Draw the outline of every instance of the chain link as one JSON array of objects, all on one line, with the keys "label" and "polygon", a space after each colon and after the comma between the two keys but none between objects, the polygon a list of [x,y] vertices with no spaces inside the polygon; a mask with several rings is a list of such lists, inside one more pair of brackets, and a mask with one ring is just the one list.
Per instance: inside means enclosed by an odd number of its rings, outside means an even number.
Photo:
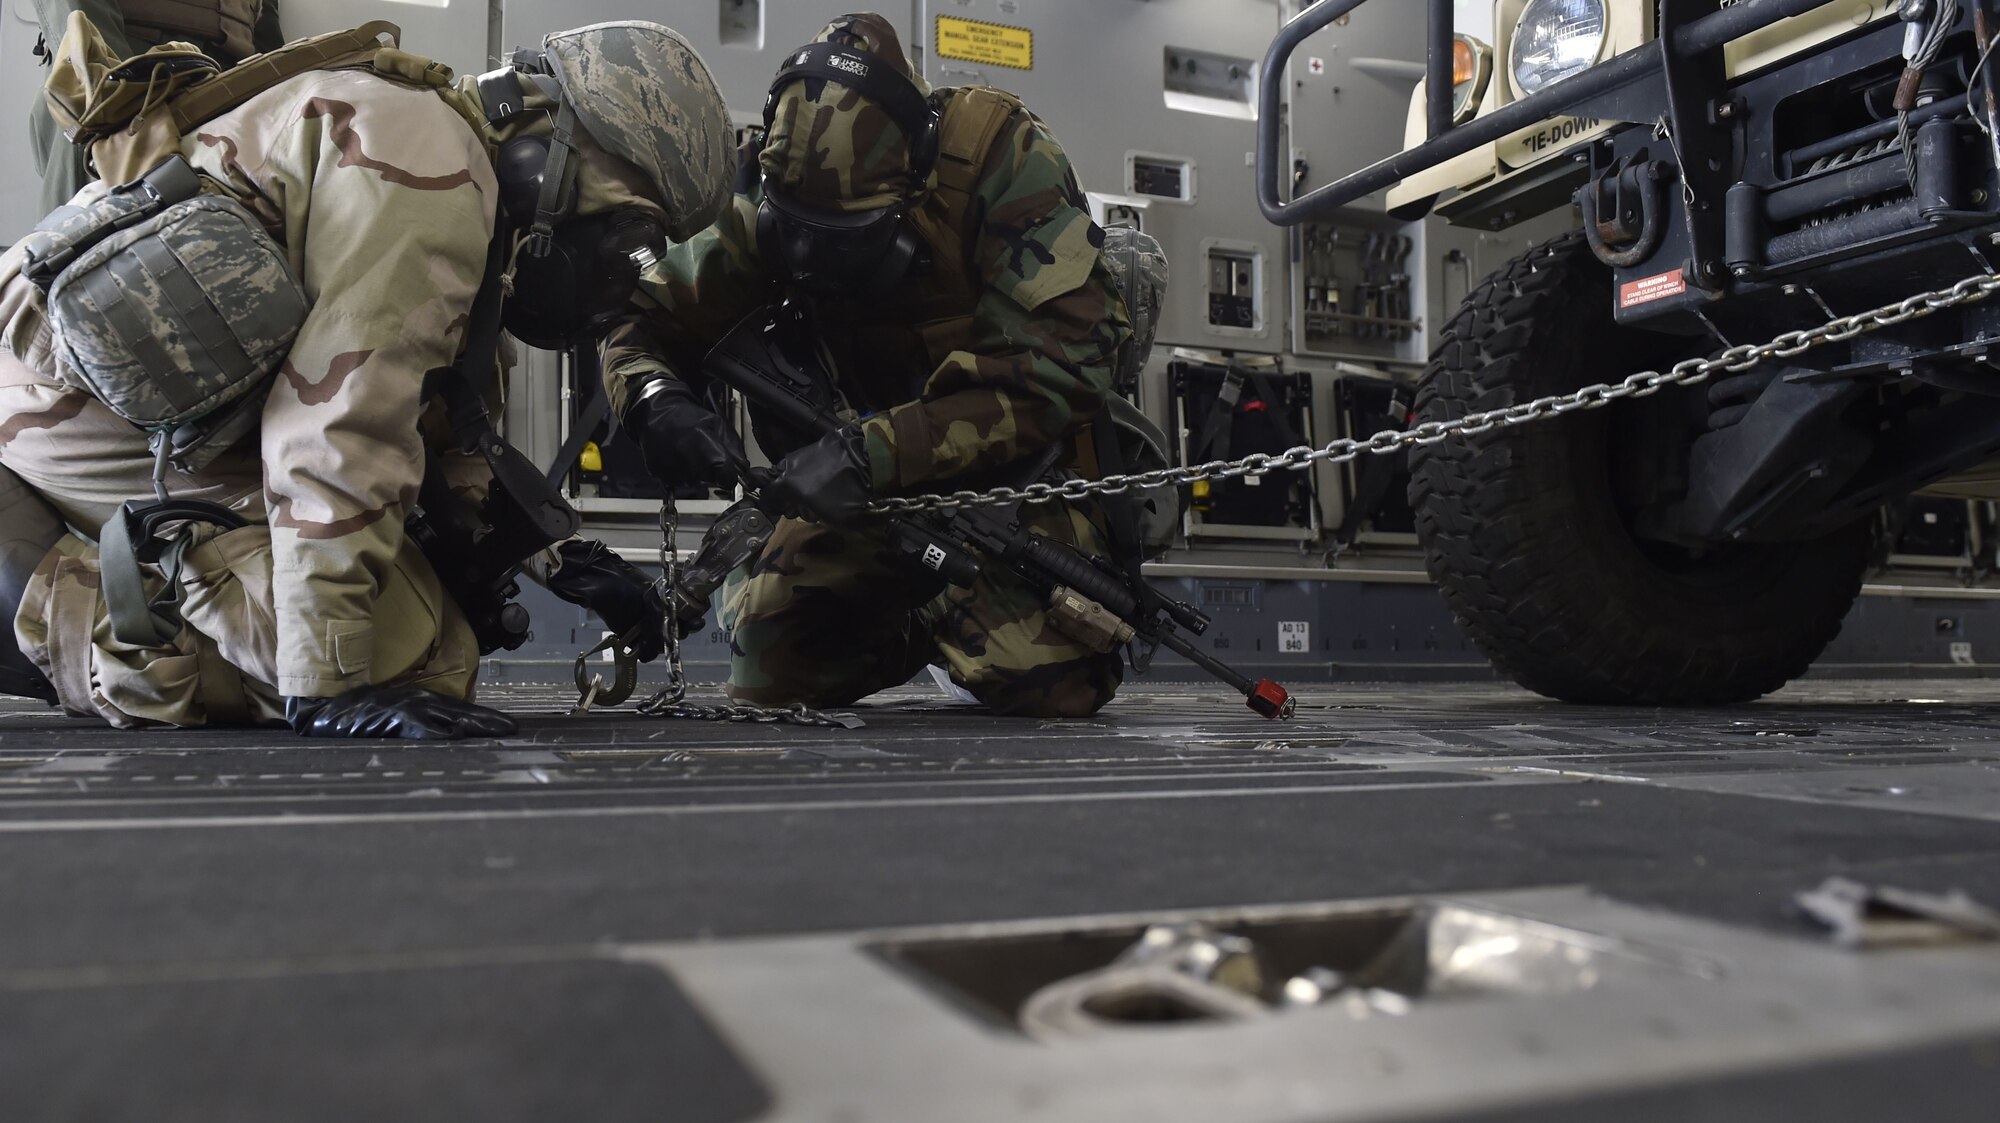
[{"label": "chain link", "polygon": [[665,609],[664,626],[668,680],[664,687],[636,708],[639,713],[648,717],[724,722],[777,724],[781,723],[824,728],[856,728],[862,723],[851,715],[822,713],[799,703],[779,708],[760,707],[733,703],[701,704],[685,701],[688,689],[683,661],[679,620],[680,598],[680,570],[677,546],[678,514],[676,501],[670,489],[662,502],[659,515],[661,538],[659,553]]},{"label": "chain link", "polygon": [[[1442,421],[1428,421],[1403,430],[1387,430],[1364,439],[1341,438],[1321,447],[1299,446],[1277,453],[1257,453],[1232,461],[1216,461],[1088,480],[1042,481],[1022,487],[883,498],[870,505],[877,514],[905,514],[1082,500],[1095,496],[1188,485],[1199,481],[1262,477],[1280,471],[1301,471],[1319,464],[1339,464],[1370,455],[1392,455],[1458,437],[1469,437],[1550,417],[1603,408],[1617,401],[1649,397],[1669,387],[1696,385],[1719,373],[1740,373],[1770,359],[1794,357],[1816,347],[1847,340],[1990,297],[2000,290],[2000,272],[1970,276],[1953,285],[1809,328],[1784,333],[1761,345],[1735,345],[1707,358],[1686,360],[1664,371],[1648,370],[1622,379]],[[712,705],[689,703],[678,625],[679,567],[676,545],[679,513],[671,493],[662,503],[659,518],[662,539],[659,553],[666,606],[667,685],[637,708],[641,714],[654,717],[850,728],[860,724],[850,715],[829,715],[798,704],[777,709],[728,703]]]},{"label": "chain link", "polygon": [[1466,415],[1447,421],[1428,421],[1404,430],[1387,430],[1364,439],[1341,438],[1321,447],[1298,446],[1279,453],[1258,453],[1232,461],[1218,461],[1087,480],[1033,483],[1022,487],[881,498],[869,508],[879,514],[905,514],[1081,500],[1094,496],[1187,485],[1198,481],[1261,477],[1282,470],[1301,471],[1318,464],[1340,464],[1368,455],[1391,455],[1457,437],[1468,437],[1545,418],[1601,408],[1618,401],[1649,397],[1669,387],[1696,385],[1718,373],[1739,373],[1771,358],[1789,358],[1821,345],[1844,341],[1954,307],[1981,301],[2000,291],[2000,272],[1970,276],[1949,287],[1915,295],[1895,303],[1830,321],[1815,328],[1787,332],[1762,345],[1734,345],[1709,358],[1686,360],[1667,370],[1638,372],[1616,383],[1599,383],[1566,393]]}]

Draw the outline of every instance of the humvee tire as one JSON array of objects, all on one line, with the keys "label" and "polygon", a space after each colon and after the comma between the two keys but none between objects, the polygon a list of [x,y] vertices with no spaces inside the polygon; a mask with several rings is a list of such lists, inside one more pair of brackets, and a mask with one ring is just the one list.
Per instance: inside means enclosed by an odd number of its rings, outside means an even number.
[{"label": "humvee tire", "polygon": [[[1524,687],[1555,699],[1590,704],[1698,705],[1735,703],[1763,696],[1802,674],[1831,641],[1859,592],[1871,549],[1872,519],[1810,541],[1727,545],[1700,553],[1633,536],[1615,500],[1609,449],[1620,419],[1673,423],[1671,392],[1655,397],[1494,430],[1413,450],[1410,495],[1429,572],[1466,633],[1497,668]],[[1445,329],[1416,397],[1417,421],[1444,420],[1623,377],[1673,359],[1657,334],[1619,329],[1612,318],[1613,280],[1579,236],[1567,236],[1531,250],[1476,287]]]}]

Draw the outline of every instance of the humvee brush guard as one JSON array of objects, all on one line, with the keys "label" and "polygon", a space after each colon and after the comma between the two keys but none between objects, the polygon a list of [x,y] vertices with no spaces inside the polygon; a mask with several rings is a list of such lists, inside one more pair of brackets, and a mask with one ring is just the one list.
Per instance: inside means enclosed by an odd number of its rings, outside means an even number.
[{"label": "humvee brush guard", "polygon": [[[1494,229],[1574,205],[1583,229],[1534,249],[1480,284],[1441,333],[1417,400],[1420,423],[1511,405],[1767,340],[1995,271],[2000,259],[2000,60],[1990,59],[2000,28],[2000,0],[1497,0],[1492,45],[1455,33],[1450,0],[1430,0],[1430,79],[1414,100],[1407,151],[1291,201],[1280,197],[1280,83],[1291,51],[1364,0],[1321,0],[1281,31],[1262,71],[1258,190],[1266,217],[1289,226],[1387,187],[1391,210]],[[1706,704],[1754,699],[1803,673],[1838,631],[1867,569],[1878,510],[1916,491],[2000,499],[2000,302],[1975,299],[1910,321],[1637,400],[1448,440],[1414,450],[1411,493],[1430,571],[1465,629],[1497,666],[1533,691],[1581,703]]]}]

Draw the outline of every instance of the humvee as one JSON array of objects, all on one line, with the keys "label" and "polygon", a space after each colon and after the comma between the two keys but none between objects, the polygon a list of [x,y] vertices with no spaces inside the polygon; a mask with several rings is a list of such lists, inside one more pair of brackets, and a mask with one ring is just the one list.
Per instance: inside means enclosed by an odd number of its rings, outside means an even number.
[{"label": "humvee", "polygon": [[1393,213],[1498,228],[1574,206],[1582,229],[1534,248],[1479,284],[1439,334],[1416,400],[1420,424],[1531,401],[1710,356],[1966,282],[1953,301],[1912,301],[1913,319],[1647,396],[1413,449],[1411,493],[1428,568],[1463,628],[1498,668],[1526,687],[1557,699],[1606,704],[1720,704],[1757,698],[1803,673],[1839,631],[1870,565],[1878,511],[1915,492],[2000,499],[2000,301],[1982,301],[2000,258],[2000,60],[1991,59],[2000,20],[1992,0],[1497,0],[1492,44],[1455,31],[1450,0],[1430,0],[1428,80],[1413,100],[1406,151],[1293,200],[1280,197],[1280,81],[1291,51],[1364,0],[1320,0],[1284,27],[1260,74],[1259,201],[1268,219],[1292,225],[1384,188]]}]

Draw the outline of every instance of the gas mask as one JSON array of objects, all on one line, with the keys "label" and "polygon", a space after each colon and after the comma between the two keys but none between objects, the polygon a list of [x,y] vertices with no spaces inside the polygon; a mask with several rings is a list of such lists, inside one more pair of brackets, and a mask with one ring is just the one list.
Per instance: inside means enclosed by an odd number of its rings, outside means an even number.
[{"label": "gas mask", "polygon": [[757,239],[760,256],[768,270],[809,293],[826,296],[880,297],[896,289],[921,255],[920,239],[906,221],[902,205],[859,212],[846,212],[812,207],[767,188],[757,216]]},{"label": "gas mask", "polygon": [[552,137],[519,137],[503,143],[495,162],[501,202],[498,237],[515,243],[512,289],[503,306],[502,321],[509,333],[532,347],[558,351],[589,339],[625,310],[644,272],[655,263],[669,240],[659,216],[642,207],[625,207],[586,216],[576,216],[577,178],[584,162],[574,140],[578,123],[574,110],[557,85],[543,51],[517,51],[510,69],[479,77],[478,88],[490,122],[497,124],[522,112],[529,81],[559,102]]},{"label": "gas mask", "polygon": [[[814,206],[786,194],[767,178],[756,224],[758,251],[767,271],[776,279],[817,295],[878,298],[897,288],[923,257],[921,239],[905,219],[905,203],[855,213]],[[828,43],[815,43],[792,54],[771,85],[764,113],[765,134],[769,136],[782,92],[794,82],[809,80],[829,81],[857,91],[882,108],[910,140],[914,177],[926,182],[937,157],[940,114],[914,83],[871,53]]]}]

